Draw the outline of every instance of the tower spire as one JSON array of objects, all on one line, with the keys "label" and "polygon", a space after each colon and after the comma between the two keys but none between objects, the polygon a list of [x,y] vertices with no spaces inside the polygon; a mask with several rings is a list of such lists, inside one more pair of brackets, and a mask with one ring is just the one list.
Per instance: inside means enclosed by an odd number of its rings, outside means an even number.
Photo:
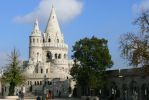
[{"label": "tower spire", "polygon": [[37,17],[34,23],[34,26],[32,34],[33,37],[33,35],[40,36],[41,36],[41,32],[39,28],[39,25]]},{"label": "tower spire", "polygon": [[39,31],[38,19],[36,18],[34,25],[34,30]]},{"label": "tower spire", "polygon": [[61,33],[61,32],[57,18],[54,7],[52,4],[52,8],[49,20],[48,21],[47,26],[45,32],[46,33]]}]

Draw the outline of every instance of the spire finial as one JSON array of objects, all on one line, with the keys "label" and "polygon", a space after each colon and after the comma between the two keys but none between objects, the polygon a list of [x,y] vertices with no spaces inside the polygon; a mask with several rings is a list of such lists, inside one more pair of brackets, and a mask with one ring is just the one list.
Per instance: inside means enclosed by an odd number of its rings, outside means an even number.
[{"label": "spire finial", "polygon": [[36,18],[34,25],[34,30],[39,31],[38,18]]},{"label": "spire finial", "polygon": [[32,35],[36,35],[41,36],[41,33],[39,27],[38,19],[36,18],[34,23],[34,27],[32,33]]},{"label": "spire finial", "polygon": [[54,5],[52,3],[52,8],[54,8]]}]

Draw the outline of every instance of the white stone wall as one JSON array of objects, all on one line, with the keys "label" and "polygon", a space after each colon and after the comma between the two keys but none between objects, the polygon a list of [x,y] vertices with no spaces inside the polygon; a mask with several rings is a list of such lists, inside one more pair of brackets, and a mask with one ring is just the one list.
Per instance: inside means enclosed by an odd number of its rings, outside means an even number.
[{"label": "white stone wall", "polygon": [[38,36],[30,36],[30,40],[29,53],[29,59],[33,60],[35,62],[42,61],[42,46],[43,44],[42,37]]}]

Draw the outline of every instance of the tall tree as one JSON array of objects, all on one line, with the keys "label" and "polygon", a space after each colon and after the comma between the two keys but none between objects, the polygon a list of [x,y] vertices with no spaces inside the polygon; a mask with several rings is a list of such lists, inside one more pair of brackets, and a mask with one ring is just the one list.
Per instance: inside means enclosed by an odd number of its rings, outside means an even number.
[{"label": "tall tree", "polygon": [[5,83],[9,83],[10,87],[9,85],[9,94],[7,95],[11,96],[15,94],[14,93],[15,86],[20,85],[25,81],[25,78],[22,74],[21,65],[19,59],[19,55],[17,51],[16,50],[15,48],[11,53],[11,55],[9,55],[9,62],[8,66],[6,70],[2,76],[2,81]]},{"label": "tall tree", "polygon": [[93,38],[85,38],[78,41],[77,41],[73,47],[73,53],[72,57],[75,63],[74,64],[71,70],[71,74],[76,81],[78,85],[80,85],[85,91],[90,88],[95,89],[99,87],[102,87],[104,83],[104,79],[105,70],[113,65],[113,63],[111,59],[111,55],[109,54],[109,50],[107,44],[108,41],[104,39],[99,39],[95,37],[91,37]]},{"label": "tall tree", "polygon": [[140,65],[141,66],[145,66],[149,64],[149,12],[147,11],[143,11],[145,12],[142,12],[140,16],[136,19],[135,18],[134,24],[138,26],[139,26],[139,31],[137,33],[131,32],[129,32],[125,34],[121,35],[120,42],[120,48],[122,57],[128,60],[130,65],[136,66]]}]

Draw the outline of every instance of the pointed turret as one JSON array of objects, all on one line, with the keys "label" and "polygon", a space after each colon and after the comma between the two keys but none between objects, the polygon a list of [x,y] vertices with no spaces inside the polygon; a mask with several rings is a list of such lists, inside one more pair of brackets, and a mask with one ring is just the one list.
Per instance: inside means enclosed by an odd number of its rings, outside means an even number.
[{"label": "pointed turret", "polygon": [[31,36],[41,36],[41,32],[39,28],[38,19],[35,20],[35,21],[33,30]]},{"label": "pointed turret", "polygon": [[40,56],[42,53],[42,45],[43,41],[42,43],[43,40],[41,32],[39,28],[38,21],[36,18],[34,25],[34,27],[29,40],[30,40],[29,45],[29,59],[30,59],[34,62],[42,61],[41,56]]},{"label": "pointed turret", "polygon": [[54,7],[52,5],[52,8],[49,20],[48,21],[47,27],[46,28],[45,33],[61,33],[61,32],[57,18]]}]

